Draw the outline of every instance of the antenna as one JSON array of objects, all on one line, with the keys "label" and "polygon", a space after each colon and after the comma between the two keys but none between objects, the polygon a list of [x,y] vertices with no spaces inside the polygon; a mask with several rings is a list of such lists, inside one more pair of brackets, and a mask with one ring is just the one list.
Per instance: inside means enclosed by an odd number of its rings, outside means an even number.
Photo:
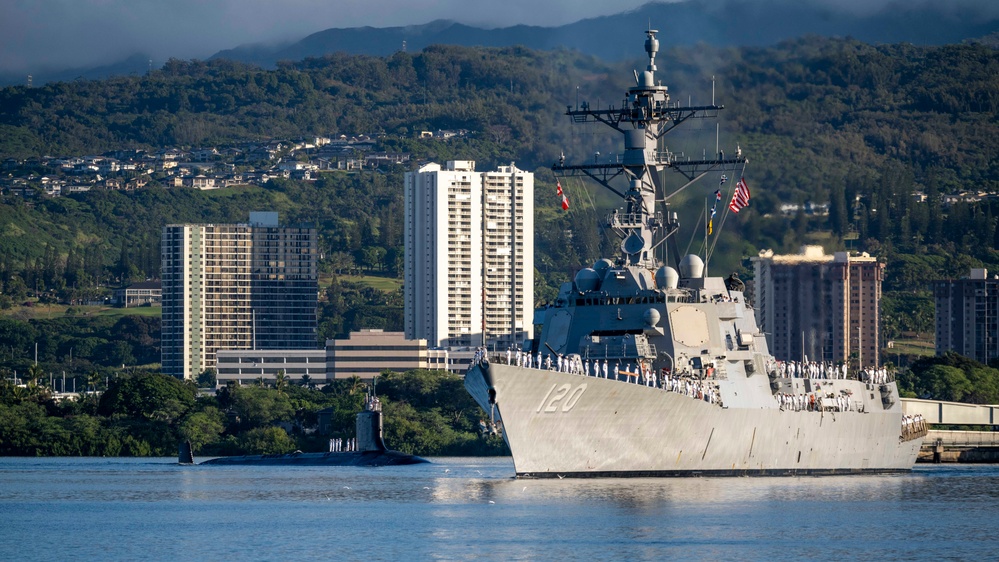
[{"label": "antenna", "polygon": [[712,76],[712,106],[716,105],[715,104],[715,76]]}]

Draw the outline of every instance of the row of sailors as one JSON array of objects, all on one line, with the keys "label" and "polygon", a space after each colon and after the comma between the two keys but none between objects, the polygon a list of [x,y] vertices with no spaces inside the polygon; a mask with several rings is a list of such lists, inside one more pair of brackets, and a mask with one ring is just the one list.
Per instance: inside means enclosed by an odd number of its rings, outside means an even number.
[{"label": "row of sailors", "polygon": [[337,438],[329,440],[329,452],[349,452],[356,451],[357,446],[355,438],[347,439]]},{"label": "row of sailors", "polygon": [[842,412],[851,410],[853,404],[849,395],[841,394],[833,397],[817,395],[814,393],[803,394],[778,393],[774,395],[781,410],[786,411],[818,411],[829,410]]},{"label": "row of sailors", "polygon": [[[477,365],[481,363],[487,359],[487,348],[479,346],[476,350],[473,355],[472,361],[472,365]],[[509,358],[510,352],[508,349],[507,354]],[[509,364],[509,359],[507,363]]]},{"label": "row of sailors", "polygon": [[893,381],[891,374],[885,367],[874,369],[865,369],[861,371],[860,380],[866,382],[874,384],[886,384]]},{"label": "row of sailors", "polygon": [[921,414],[916,414],[914,415],[903,415],[902,424],[903,435],[911,433],[920,432],[926,429],[925,421]]},{"label": "row of sailors", "polygon": [[[848,378],[847,368],[846,364],[838,365],[829,362],[799,361],[785,361],[775,360],[775,364],[768,371],[775,369],[781,378],[839,379],[844,379]],[[884,367],[877,368],[866,368],[860,371],[859,380],[875,384],[885,384],[892,381],[891,373]]]},{"label": "row of sailors", "polygon": [[712,404],[720,404],[720,397],[716,388],[702,381],[672,376],[663,376],[663,389],[667,391],[674,392],[696,399],[705,401]]},{"label": "row of sailors", "polygon": [[[592,376],[620,380],[624,377],[625,381],[634,383],[678,393],[714,404],[720,404],[718,391],[710,385],[684,377],[663,375],[661,382],[654,369],[648,366],[629,364],[622,370],[618,361],[612,367],[608,359],[601,360],[597,359],[592,362]],[[544,356],[539,352],[536,357],[529,353],[518,351],[514,354],[508,350],[507,362],[516,361],[516,365],[526,368],[537,368],[587,376],[591,376],[591,364],[589,359],[581,360],[577,357],[570,358],[557,355],[553,361],[551,354]]]},{"label": "row of sailors", "polygon": [[776,360],[776,371],[781,378],[800,378],[823,379],[847,379],[847,369],[845,364],[838,366],[830,362],[798,361],[784,361]]},{"label": "row of sailors", "polygon": [[[529,353],[517,351],[514,357],[508,349],[507,356],[508,364],[515,364],[510,361],[515,360],[517,366],[525,368],[535,368],[582,375],[591,377],[591,364],[589,359],[582,360],[577,357],[568,357],[556,353],[554,360],[551,354],[543,355],[539,352],[536,357]],[[592,376],[620,380],[623,375],[627,379],[635,378],[634,382],[648,386],[657,386],[657,378],[655,372],[650,368],[646,367],[640,371],[634,368],[633,364],[629,364],[622,371],[620,362],[615,362],[613,368],[606,358],[602,362],[598,359],[593,361],[592,368]]]}]

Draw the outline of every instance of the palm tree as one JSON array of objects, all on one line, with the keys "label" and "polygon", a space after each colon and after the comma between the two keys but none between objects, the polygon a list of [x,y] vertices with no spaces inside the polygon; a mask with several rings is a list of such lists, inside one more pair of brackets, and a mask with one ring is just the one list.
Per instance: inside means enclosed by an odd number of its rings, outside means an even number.
[{"label": "palm tree", "polygon": [[44,371],[38,364],[34,364],[29,367],[25,377],[29,386],[35,386],[38,380],[44,377]]},{"label": "palm tree", "polygon": [[353,395],[362,392],[366,389],[366,385],[362,381],[360,377],[355,374],[348,379],[349,383],[349,387],[348,394]]},{"label": "palm tree", "polygon": [[23,387],[15,385],[11,388],[12,397],[17,401],[24,400],[27,396],[27,390]]},{"label": "palm tree", "polygon": [[288,384],[288,379],[284,369],[278,371],[275,377],[275,388],[282,393]]},{"label": "palm tree", "polygon": [[97,370],[93,370],[87,377],[87,382],[88,386],[93,392],[97,392],[97,388],[101,381],[101,375]]},{"label": "palm tree", "polygon": [[313,388],[313,384],[311,379],[311,375],[305,374],[301,377],[301,385],[310,389]]}]

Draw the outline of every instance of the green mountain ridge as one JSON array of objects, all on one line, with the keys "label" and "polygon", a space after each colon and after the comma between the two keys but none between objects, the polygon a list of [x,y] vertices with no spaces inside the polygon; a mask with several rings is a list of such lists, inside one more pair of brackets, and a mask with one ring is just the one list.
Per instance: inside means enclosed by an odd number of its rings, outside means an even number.
[{"label": "green mountain ridge", "polygon": [[[999,191],[997,116],[999,109],[999,52],[984,45],[915,46],[906,44],[872,46],[852,40],[809,37],[766,48],[673,48],[659,54],[660,75],[679,103],[708,103],[714,75],[717,101],[727,106],[720,119],[722,150],[740,148],[751,160],[745,175],[754,193],[749,209],[727,219],[711,271],[746,270],[743,259],[765,248],[792,253],[803,243],[820,243],[830,250],[850,248],[869,252],[887,260],[886,310],[920,309],[920,314],[891,313],[885,321],[886,334],[933,329],[928,283],[935,278],[966,276],[968,267],[999,265],[999,207],[991,197],[944,204],[943,195]],[[565,186],[574,203],[568,214],[557,211],[553,177],[543,169],[564,151],[569,162],[620,152],[619,139],[600,130],[573,127],[562,113],[579,98],[597,106],[618,105],[632,70],[648,63],[642,59],[612,64],[569,51],[435,46],[416,54],[399,53],[383,58],[339,54],[282,64],[274,71],[226,61],[173,61],[146,76],[0,89],[0,159],[93,154],[115,149],[221,146],[247,140],[378,133],[378,149],[411,152],[415,160],[475,159],[482,169],[511,162],[536,172],[538,302],[544,302],[577,268],[607,253],[595,220],[607,210],[605,195],[575,183]],[[352,259],[359,268],[396,276],[401,252],[402,172],[327,173],[314,183],[272,179],[266,188],[240,187],[212,192],[152,187],[129,193],[94,191],[32,202],[5,192],[0,210],[0,296],[47,290],[63,291],[158,276],[159,228],[170,222],[242,222],[251,210],[279,210],[283,221],[317,223],[327,272]],[[711,178],[674,201],[685,221],[678,241],[700,253],[697,218],[715,187]],[[669,150],[695,155],[715,149],[715,122],[667,138]],[[372,293],[370,320],[395,328],[394,304]],[[449,142],[416,140],[417,130],[470,129],[472,137]],[[326,326],[330,334],[349,328],[341,313],[352,303],[337,303],[340,320]],[[829,216],[805,212],[804,203],[829,204]],[[782,205],[799,205],[799,210],[783,215]]]}]

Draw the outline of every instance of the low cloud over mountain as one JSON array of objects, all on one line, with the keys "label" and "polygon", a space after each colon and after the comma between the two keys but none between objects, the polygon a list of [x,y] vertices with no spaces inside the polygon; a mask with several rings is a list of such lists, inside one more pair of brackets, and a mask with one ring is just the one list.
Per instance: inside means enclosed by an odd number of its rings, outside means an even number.
[{"label": "low cloud over mountain", "polygon": [[588,0],[558,0],[540,3],[529,0],[494,2],[458,0],[383,0],[376,8],[360,0],[289,0],[278,3],[266,0],[87,0],[13,0],[0,19],[0,83],[23,83],[28,74],[34,74],[35,83],[118,73],[116,67],[135,73],[150,65],[158,67],[168,58],[209,58],[212,54],[269,65],[280,59],[295,59],[337,51],[386,55],[402,48],[403,40],[414,51],[434,42],[494,46],[520,44],[536,48],[569,47],[610,59],[631,55],[620,36],[651,25],[661,30],[663,44],[763,45],[806,34],[851,36],[870,42],[950,43],[983,36],[999,31],[999,3],[989,0],[957,0],[948,2],[877,0],[685,0],[642,4],[642,0],[627,0],[610,4]]}]

